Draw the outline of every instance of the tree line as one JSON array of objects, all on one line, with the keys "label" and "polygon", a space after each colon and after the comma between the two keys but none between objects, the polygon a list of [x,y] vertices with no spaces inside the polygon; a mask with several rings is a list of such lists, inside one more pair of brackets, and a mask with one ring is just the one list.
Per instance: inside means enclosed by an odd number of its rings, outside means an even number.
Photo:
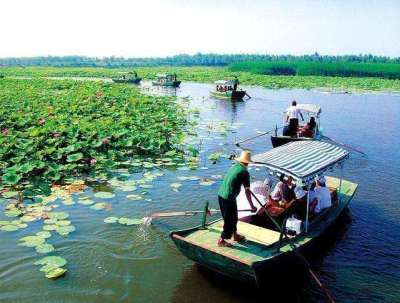
[{"label": "tree line", "polygon": [[284,62],[308,62],[331,63],[400,63],[400,57],[394,58],[382,56],[377,56],[369,54],[352,55],[334,56],[320,55],[316,53],[309,55],[296,56],[292,55],[245,54],[215,54],[211,53],[207,54],[198,53],[193,55],[182,54],[168,57],[136,58],[113,57],[115,56],[100,58],[96,57],[76,56],[49,56],[27,57],[17,58],[19,57],[0,58],[0,66],[7,67],[21,66],[19,67],[34,66],[73,67],[105,67],[109,68],[159,66],[161,65],[176,66],[226,66],[236,62],[251,61]]}]

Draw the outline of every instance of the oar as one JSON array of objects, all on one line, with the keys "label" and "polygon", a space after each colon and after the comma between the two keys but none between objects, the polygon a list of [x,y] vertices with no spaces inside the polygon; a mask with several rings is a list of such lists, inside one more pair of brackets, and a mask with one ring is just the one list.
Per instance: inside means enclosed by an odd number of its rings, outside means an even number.
[{"label": "oar", "polygon": [[[330,294],[330,293],[326,287],[325,287],[311,268],[310,264],[308,262],[303,255],[299,252],[298,253],[298,248],[293,244],[291,239],[284,233],[286,239],[288,240],[289,244],[292,248],[295,253],[304,263],[307,267],[311,276],[315,281],[320,288],[322,288],[330,303],[335,303],[335,301]],[[282,229],[273,217],[269,215],[264,206],[259,200],[255,194],[250,190],[251,194],[264,210],[267,215],[278,229],[282,231]]]},{"label": "oar", "polygon": [[247,91],[245,94],[250,100],[251,98],[251,97],[248,93],[247,95]]},{"label": "oar", "polygon": [[[157,212],[143,218],[143,221],[145,225],[150,225],[153,219],[160,218],[178,217],[181,216],[194,216],[200,213],[204,213],[204,210],[196,210],[192,211],[185,211],[165,212]],[[210,209],[207,211],[209,216],[214,214],[212,213],[218,213],[221,211],[217,209]],[[246,212],[253,211],[250,209],[245,209],[241,210],[238,210],[238,212]]]},{"label": "oar", "polygon": [[235,143],[236,146],[238,146],[243,143],[244,143],[253,139],[255,139],[262,136],[266,135],[276,130],[274,129],[269,131],[268,131],[257,135],[243,140]]},{"label": "oar", "polygon": [[346,144],[335,140],[331,138],[326,136],[322,136],[322,137],[327,139],[331,141],[336,143],[337,144],[341,145],[347,148],[357,152],[365,156],[366,156],[366,153],[363,152],[357,149]]}]

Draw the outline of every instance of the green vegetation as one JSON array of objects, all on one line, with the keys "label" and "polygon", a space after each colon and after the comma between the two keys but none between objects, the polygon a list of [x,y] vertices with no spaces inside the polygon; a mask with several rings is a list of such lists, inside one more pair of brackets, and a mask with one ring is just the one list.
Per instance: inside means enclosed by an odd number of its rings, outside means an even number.
[{"label": "green vegetation", "polygon": [[74,67],[103,67],[110,68],[156,66],[164,65],[173,66],[225,66],[235,62],[248,61],[257,61],[261,60],[271,62],[292,62],[297,61],[301,62],[338,63],[400,63],[400,58],[393,58],[370,55],[371,54],[359,55],[331,56],[322,56],[317,53],[311,55],[297,56],[290,55],[244,54],[218,54],[208,53],[206,54],[199,53],[192,55],[182,54],[169,57],[155,58],[134,58],[112,57],[101,58],[78,56],[65,56],[61,57],[53,56],[41,57],[7,58],[0,58],[0,66],[33,66]]},{"label": "green vegetation", "polygon": [[61,183],[67,178],[95,171],[99,173],[118,166],[119,162],[124,161],[133,156],[161,154],[169,150],[182,140],[182,131],[186,123],[184,110],[170,97],[151,97],[140,94],[136,87],[125,85],[110,84],[99,82],[75,81],[60,81],[37,79],[31,81],[10,79],[0,80],[0,130],[2,134],[0,138],[0,169],[2,178],[1,187],[18,190],[24,189],[24,196],[32,196],[38,192],[46,195],[50,194],[50,184]]},{"label": "green vegetation", "polygon": [[[297,88],[310,89],[319,88],[328,90],[351,91],[385,91],[400,92],[400,80],[394,80],[370,77],[366,78],[352,77],[307,76],[294,76],[268,75],[256,74],[246,71],[244,72],[240,71],[236,72],[224,67],[178,67],[162,66],[160,67],[143,67],[134,69],[146,80],[154,79],[156,74],[168,72],[177,73],[179,80],[196,82],[209,83],[222,79],[232,79],[234,75],[238,75],[241,84],[246,85],[255,85],[270,88]],[[26,77],[90,77],[109,78],[119,76],[119,72],[130,71],[130,69],[88,68],[66,68],[44,67],[34,67],[22,68],[10,67],[0,69],[0,73],[4,74],[6,78],[15,76]]]},{"label": "green vegetation", "polygon": [[247,61],[243,62],[234,63],[229,66],[230,70],[235,72],[240,71],[244,71],[251,72],[255,74],[274,75],[322,76],[345,77],[377,77],[391,79],[400,79],[400,63],[355,63],[343,62],[333,63],[315,62],[293,61],[289,62],[281,61]]}]

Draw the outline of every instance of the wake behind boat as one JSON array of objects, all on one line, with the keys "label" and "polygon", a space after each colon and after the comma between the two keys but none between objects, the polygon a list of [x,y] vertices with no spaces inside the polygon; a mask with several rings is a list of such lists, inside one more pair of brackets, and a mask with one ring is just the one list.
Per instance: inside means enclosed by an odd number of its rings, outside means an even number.
[{"label": "wake behind boat", "polygon": [[[273,223],[279,219],[268,216],[264,217],[266,224],[259,225],[238,221],[238,232],[246,237],[247,241],[243,243],[233,243],[231,247],[221,247],[216,244],[223,226],[223,219],[218,220],[192,228],[171,232],[170,236],[179,250],[187,257],[200,265],[233,279],[251,283],[258,286],[262,285],[263,277],[273,264],[281,262],[295,253],[297,249],[304,251],[312,247],[311,244],[321,237],[325,232],[337,219],[353,198],[358,185],[352,182],[333,177],[326,177],[326,185],[330,191],[332,199],[332,206],[323,210],[317,215],[310,217],[310,194],[307,194],[305,213],[299,215],[296,220],[301,223],[297,229],[291,229],[287,223],[287,217],[281,220],[280,226]],[[315,177],[321,175],[337,166],[343,167],[343,163],[348,157],[348,152],[334,145],[328,143],[315,141],[291,142],[290,143],[254,157],[254,165],[265,168],[269,174],[277,177],[283,174],[292,178],[297,184],[301,183],[310,193],[310,187]],[[260,211],[255,215],[250,215],[255,217],[260,215]],[[286,235],[291,231],[291,236]]]}]

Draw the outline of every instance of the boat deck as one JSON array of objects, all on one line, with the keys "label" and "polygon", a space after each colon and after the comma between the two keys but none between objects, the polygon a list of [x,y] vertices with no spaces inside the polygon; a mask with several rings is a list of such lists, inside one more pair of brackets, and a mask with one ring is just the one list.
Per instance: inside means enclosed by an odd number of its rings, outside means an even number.
[{"label": "boat deck", "polygon": [[250,264],[256,261],[260,261],[271,256],[271,252],[265,248],[279,242],[279,233],[271,230],[259,227],[243,222],[238,221],[238,232],[246,236],[247,241],[241,243],[231,242],[234,246],[229,248],[225,247],[220,247],[216,245],[222,231],[223,221],[221,220],[207,226],[207,229],[202,230],[198,230],[186,236],[185,240],[194,243],[199,246],[230,258],[235,259],[243,263]]}]

